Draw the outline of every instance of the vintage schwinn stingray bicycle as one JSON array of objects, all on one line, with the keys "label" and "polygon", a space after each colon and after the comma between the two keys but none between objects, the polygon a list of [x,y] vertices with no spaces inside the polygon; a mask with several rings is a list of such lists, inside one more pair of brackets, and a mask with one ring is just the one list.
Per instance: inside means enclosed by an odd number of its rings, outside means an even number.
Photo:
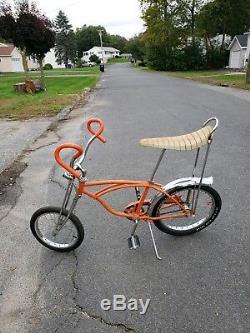
[{"label": "vintage schwinn stingray bicycle", "polygon": [[[68,184],[62,206],[58,207],[44,207],[39,209],[32,215],[30,223],[31,231],[38,241],[48,248],[56,251],[63,252],[74,250],[81,244],[84,238],[84,230],[80,221],[73,212],[80,197],[85,195],[98,202],[111,214],[130,220],[133,224],[131,235],[128,239],[129,249],[136,249],[141,245],[136,230],[140,221],[147,223],[150,233],[156,257],[160,260],[152,228],[152,223],[162,232],[173,235],[188,235],[199,231],[205,228],[215,220],[221,209],[221,197],[211,186],[213,182],[213,177],[205,178],[204,173],[214,133],[218,126],[218,119],[214,117],[207,120],[201,129],[189,134],[179,136],[142,139],[139,144],[149,147],[161,148],[161,153],[149,181],[127,180],[112,180],[90,181],[86,178],[87,170],[82,166],[90,146],[96,138],[103,143],[107,142],[102,135],[104,128],[104,122],[97,118],[91,118],[87,123],[87,128],[92,135],[84,149],[78,144],[65,143],[58,146],[55,150],[55,158],[58,164],[66,170],[63,176],[68,180]],[[182,151],[197,150],[193,169],[192,176],[175,180],[164,186],[153,181],[157,170],[167,149]],[[135,188],[136,201],[129,204],[121,211],[114,209],[103,197],[112,192],[129,188]],[[200,177],[195,177],[200,151],[202,146],[206,146]],[[68,164],[61,156],[62,151],[72,149],[76,151]],[[150,200],[147,196],[153,192],[157,192]],[[97,192],[92,189],[98,187]]]}]

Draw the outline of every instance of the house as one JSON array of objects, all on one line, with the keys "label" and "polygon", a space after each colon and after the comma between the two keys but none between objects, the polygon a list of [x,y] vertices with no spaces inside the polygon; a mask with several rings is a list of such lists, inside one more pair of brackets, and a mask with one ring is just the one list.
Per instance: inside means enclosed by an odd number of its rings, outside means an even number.
[{"label": "house", "polygon": [[[20,53],[18,49],[12,44],[6,44],[0,43],[0,72],[23,72],[22,58]],[[44,64],[49,63],[54,67],[52,68],[65,68],[64,64],[59,66],[56,62],[55,52],[52,48],[46,55],[44,60]],[[39,68],[39,64],[31,58],[29,57],[27,58],[28,62],[28,66],[30,70]]]},{"label": "house", "polygon": [[94,46],[89,50],[83,53],[83,55],[82,59],[84,62],[88,62],[91,55],[96,55],[101,61],[103,58],[103,62],[106,63],[107,63],[108,59],[113,58],[120,55],[120,51],[112,47],[105,47],[101,48],[101,47]]},{"label": "house", "polygon": [[228,49],[230,51],[229,64],[229,68],[236,69],[244,69],[246,66],[249,57],[250,49],[250,32],[248,32],[242,35],[236,35],[233,39]]},{"label": "house", "polygon": [[[20,53],[18,49],[12,44],[6,44],[0,43],[0,72],[23,72],[22,58]],[[30,58],[28,58],[28,65],[30,69],[35,69],[39,67],[38,63],[34,61]]]},{"label": "house", "polygon": [[51,64],[53,68],[65,68],[65,65],[63,64],[59,65],[59,63],[58,65],[56,61],[55,50],[53,49],[51,49],[45,56],[43,63],[46,64]]}]

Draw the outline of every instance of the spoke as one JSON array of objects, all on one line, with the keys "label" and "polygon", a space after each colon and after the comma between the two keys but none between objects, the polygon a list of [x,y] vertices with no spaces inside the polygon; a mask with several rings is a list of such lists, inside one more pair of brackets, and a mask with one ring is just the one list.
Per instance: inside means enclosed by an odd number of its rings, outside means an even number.
[{"label": "spoke", "polygon": [[[199,203],[197,207],[195,216],[191,216],[186,218],[175,218],[170,220],[166,219],[167,220],[160,220],[170,228],[177,230],[186,230],[191,229],[199,225],[204,223],[204,221],[211,217],[211,215],[214,209],[214,200],[210,193],[202,190],[201,189],[200,194]],[[183,204],[187,204],[190,199],[197,191],[197,189],[185,189],[183,190],[181,189],[171,194],[171,195],[178,196],[180,200],[177,201],[183,201]],[[163,202],[162,206],[160,206],[158,212],[158,216],[170,214],[174,214],[183,211],[179,207],[177,208],[175,204],[170,205]],[[186,200],[181,200],[181,198],[186,198]]]},{"label": "spoke", "polygon": [[[71,246],[78,238],[77,231],[74,225],[69,219],[63,227],[59,231],[55,232],[55,227],[58,223],[59,213],[45,213],[38,218],[36,227],[38,233],[42,240],[48,244],[56,247],[67,246]],[[66,218],[63,215],[62,218]]]}]

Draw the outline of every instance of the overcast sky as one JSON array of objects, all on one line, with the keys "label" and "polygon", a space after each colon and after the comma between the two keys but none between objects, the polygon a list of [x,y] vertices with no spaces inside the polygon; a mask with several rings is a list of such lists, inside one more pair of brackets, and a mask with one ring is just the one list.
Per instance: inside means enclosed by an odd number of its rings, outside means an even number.
[{"label": "overcast sky", "polygon": [[122,35],[128,38],[133,36],[138,33],[143,31],[143,22],[140,18],[141,14],[138,0],[87,0],[37,0],[40,9],[46,13],[52,20],[55,17],[60,8],[65,12],[74,28],[83,26],[84,24],[91,25],[103,25],[109,33]]}]

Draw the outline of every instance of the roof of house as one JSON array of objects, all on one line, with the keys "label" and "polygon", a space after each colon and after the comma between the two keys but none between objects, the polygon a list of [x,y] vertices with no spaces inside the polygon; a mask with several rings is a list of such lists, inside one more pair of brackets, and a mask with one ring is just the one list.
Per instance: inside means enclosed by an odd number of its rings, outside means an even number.
[{"label": "roof of house", "polygon": [[247,46],[248,42],[248,33],[245,34],[241,35],[238,35],[234,36],[234,37],[231,42],[228,48],[228,50],[232,50],[231,49],[233,46],[236,40],[239,44],[242,49],[244,48],[246,49],[248,45]]},{"label": "roof of house", "polygon": [[[105,51],[112,52],[119,52],[121,51],[117,49],[112,47],[103,47],[104,52]],[[101,48],[100,46],[95,46],[94,47],[102,49]]]},{"label": "roof of house", "polygon": [[243,47],[247,47],[248,37],[248,35],[246,34],[242,35],[236,35],[237,38],[242,48]]},{"label": "roof of house", "polygon": [[0,47],[0,56],[11,56],[11,54],[13,51],[15,47],[13,44],[1,44]]}]

